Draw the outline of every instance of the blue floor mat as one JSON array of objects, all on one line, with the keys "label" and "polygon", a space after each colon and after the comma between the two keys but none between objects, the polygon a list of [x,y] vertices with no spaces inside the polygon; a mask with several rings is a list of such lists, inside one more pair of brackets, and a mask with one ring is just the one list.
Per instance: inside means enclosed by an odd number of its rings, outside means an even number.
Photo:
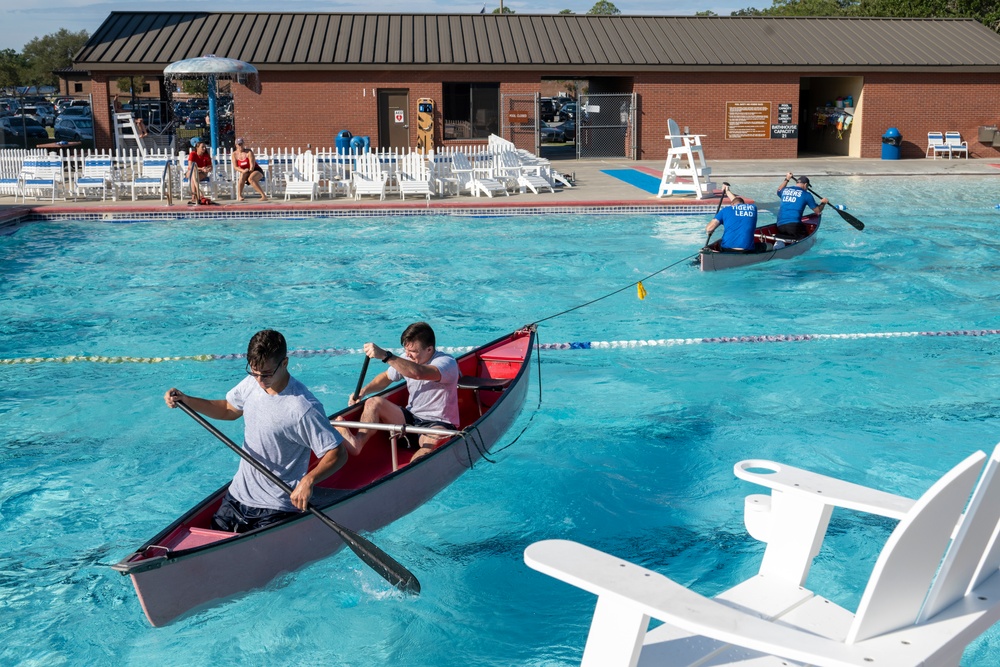
[{"label": "blue floor mat", "polygon": [[634,169],[614,169],[612,170],[602,170],[603,173],[618,179],[649,193],[654,195],[658,194],[661,179],[649,174],[638,171]]}]

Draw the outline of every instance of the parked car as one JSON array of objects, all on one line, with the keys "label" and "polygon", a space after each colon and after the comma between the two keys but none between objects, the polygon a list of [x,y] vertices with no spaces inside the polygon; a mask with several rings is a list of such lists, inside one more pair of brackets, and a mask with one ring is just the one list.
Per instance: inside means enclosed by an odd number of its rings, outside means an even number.
[{"label": "parked car", "polygon": [[576,124],[575,117],[572,117],[559,125],[559,129],[564,133],[567,141],[575,141],[576,137]]},{"label": "parked car", "polygon": [[186,129],[205,127],[207,124],[208,109],[194,109],[188,116],[185,122]]},{"label": "parked car", "polygon": [[543,143],[566,143],[566,136],[564,132],[561,128],[557,127],[544,126],[540,128],[540,141]]},{"label": "parked car", "polygon": [[45,128],[32,117],[19,115],[0,118],[0,128],[6,136],[3,143],[24,146],[24,139],[26,134],[28,140],[27,145],[32,148],[49,140],[49,136]]},{"label": "parked car", "polygon": [[560,110],[560,116],[564,119],[574,119],[577,117],[578,107],[576,102],[570,102],[562,107]]},{"label": "parked car", "polygon": [[59,114],[58,118],[81,118],[92,119],[92,112],[89,106],[71,106],[66,108]]},{"label": "parked car", "polygon": [[558,119],[559,106],[550,98],[541,98],[539,102],[539,113],[540,119],[544,122],[552,122]]},{"label": "parked car", "polygon": [[44,126],[53,126],[55,121],[55,115],[49,111],[43,106],[39,105],[40,106],[26,106],[22,107],[21,112],[22,115],[33,117],[37,121]]},{"label": "parked car", "polygon": [[87,117],[61,117],[55,122],[54,138],[58,141],[86,141],[93,140],[94,136],[93,131],[93,122],[91,118]]}]

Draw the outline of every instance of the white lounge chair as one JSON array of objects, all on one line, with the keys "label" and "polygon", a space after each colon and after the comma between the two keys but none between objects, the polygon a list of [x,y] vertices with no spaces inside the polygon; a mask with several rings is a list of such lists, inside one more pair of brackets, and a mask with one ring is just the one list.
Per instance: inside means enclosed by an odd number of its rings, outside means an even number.
[{"label": "white lounge chair", "polygon": [[117,199],[117,193],[115,185],[115,169],[114,160],[109,156],[98,155],[84,158],[82,168],[72,188],[75,199],[83,193],[84,197],[89,190],[100,190],[101,198],[104,202],[110,189],[113,199]]},{"label": "white lounge chair", "polygon": [[430,166],[432,180],[437,190],[438,196],[443,196],[447,194],[459,194],[461,185],[458,177],[453,171],[453,159],[446,153],[437,153],[430,151],[427,158]]},{"label": "white lounge chair", "polygon": [[952,152],[950,145],[945,142],[944,135],[940,132],[928,132],[928,145],[925,157],[930,156],[935,160],[938,155],[947,155],[950,160]]},{"label": "white lounge chair", "polygon": [[483,167],[473,167],[466,155],[460,152],[455,152],[453,156],[452,171],[460,181],[460,189],[465,190],[478,197],[482,193],[492,198],[495,193],[503,193],[510,196],[504,184],[491,176],[491,169]]},{"label": "white lounge chair", "polygon": [[405,194],[425,196],[428,202],[433,194],[432,183],[432,176],[424,155],[413,151],[402,156],[397,163],[398,167],[396,176],[401,198],[405,200]]},{"label": "white lounge chair", "polygon": [[131,188],[132,201],[136,200],[138,191],[143,191],[147,193],[151,191],[157,192],[161,200],[163,199],[167,174],[167,170],[171,163],[170,158],[165,156],[142,157],[142,164],[139,171],[128,184]]},{"label": "white lounge chair", "polygon": [[358,156],[353,167],[352,176],[352,185],[355,199],[359,201],[362,195],[378,195],[380,200],[385,200],[388,178],[388,173],[384,170],[380,159],[376,154],[369,152]]},{"label": "white lounge chair", "polygon": [[26,201],[26,196],[31,196],[36,199],[41,199],[46,192],[50,193],[50,201],[54,201],[62,193],[64,182],[63,160],[58,156],[48,156],[46,157],[29,157],[24,160],[21,176],[21,191],[22,201]]},{"label": "white lounge chair", "polygon": [[313,202],[318,196],[319,179],[317,157],[309,150],[297,156],[292,163],[291,170],[286,177],[284,192],[285,192],[284,200],[288,201],[291,195],[308,195]]},{"label": "white lounge chair", "polygon": [[331,198],[341,194],[347,196],[351,195],[351,180],[349,164],[354,160],[347,154],[339,153],[333,154],[322,154],[318,156],[318,165],[321,179],[326,181],[328,192]]},{"label": "white lounge chair", "polygon": [[968,142],[962,140],[960,132],[954,131],[945,132],[944,138],[945,144],[949,147],[950,151],[949,157],[963,154],[967,160],[969,156]]},{"label": "white lounge chair", "polygon": [[[553,540],[531,544],[524,553],[528,566],[599,595],[583,659],[584,666],[641,665],[719,665],[916,666],[956,667],[966,645],[1000,619],[1000,542],[996,534],[1000,510],[1000,445],[989,458],[977,451],[948,472],[918,499],[913,500],[768,461],[747,460],[736,465],[736,476],[772,489],[770,495],[748,495],[743,512],[749,534],[767,544],[759,574],[709,600],[655,572],[571,541]],[[814,557],[819,553],[834,506],[899,520],[875,564],[855,614],[803,587]],[[666,623],[647,632],[650,618]],[[841,562],[848,563],[853,554],[840,554]]]},{"label": "white lounge chair", "polygon": [[539,174],[540,167],[534,166],[529,167],[523,163],[520,157],[515,151],[507,150],[502,150],[496,154],[497,165],[496,169],[498,174],[503,174],[512,180],[522,193],[529,189],[536,195],[540,189],[548,189],[554,194],[554,185]]},{"label": "white lounge chair", "polygon": [[711,168],[707,166],[701,141],[701,135],[682,134],[676,122],[672,118],[667,120],[669,133],[666,137],[671,143],[665,164],[657,197],[679,193],[693,193],[698,200],[715,192],[715,184],[710,181]]}]

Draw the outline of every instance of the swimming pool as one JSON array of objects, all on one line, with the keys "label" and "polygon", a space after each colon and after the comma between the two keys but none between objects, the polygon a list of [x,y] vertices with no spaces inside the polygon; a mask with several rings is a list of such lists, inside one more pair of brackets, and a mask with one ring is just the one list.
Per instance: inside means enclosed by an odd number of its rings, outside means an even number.
[{"label": "swimming pool", "polygon": [[[660,570],[710,595],[754,571],[761,552],[742,527],[742,498],[753,489],[732,477],[732,464],[746,457],[770,458],[914,496],[973,449],[989,450],[999,438],[998,336],[830,338],[811,341],[641,346],[541,352],[543,401],[530,401],[508,440],[527,425],[527,432],[493,464],[481,463],[425,506],[370,538],[421,578],[419,598],[401,598],[347,551],[160,630],[148,627],[128,580],[106,568],[233,474],[235,457],[183,414],[164,408],[161,394],[172,385],[196,395],[220,396],[243,375],[243,360],[142,363],[47,363],[0,365],[0,467],[0,621],[0,664],[129,664],[184,661],[191,664],[564,665],[579,661],[594,598],[526,568],[521,561],[525,545],[551,536],[575,539]],[[444,346],[473,345],[611,291],[697,252],[708,216],[683,216],[164,221],[130,224],[32,222],[0,238],[0,270],[4,291],[0,357],[10,359],[75,355],[161,357],[244,352],[249,335],[268,325],[283,331],[294,349],[357,348],[366,340],[393,344],[407,322],[427,318]],[[861,234],[829,213],[816,246],[802,258],[707,275],[684,262],[645,282],[649,297],[639,302],[633,289],[541,325],[541,342],[656,340],[768,334],[835,334],[996,329],[997,218],[988,178],[814,179],[814,187],[869,225]],[[834,514],[835,527],[810,577],[816,588],[846,577],[836,601],[854,606],[880,544],[858,536],[887,535],[892,525],[852,514]],[[290,367],[332,411],[341,406],[357,379],[362,358],[354,353],[293,357]],[[994,630],[970,649],[962,665],[990,666],[1000,661],[1000,635]],[[776,184],[754,180],[732,186],[765,202]],[[866,564],[844,573],[845,553]],[[226,423],[221,430],[238,439],[241,424]]]}]

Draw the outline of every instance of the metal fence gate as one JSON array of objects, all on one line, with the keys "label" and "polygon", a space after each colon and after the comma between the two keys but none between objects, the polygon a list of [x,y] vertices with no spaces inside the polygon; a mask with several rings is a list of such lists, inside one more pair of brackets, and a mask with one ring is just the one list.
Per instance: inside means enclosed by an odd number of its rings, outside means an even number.
[{"label": "metal fence gate", "polygon": [[501,137],[512,142],[520,149],[528,150],[538,156],[540,150],[539,139],[539,93],[524,93],[522,94],[501,94],[500,102],[501,110]]},{"label": "metal fence gate", "polygon": [[603,157],[636,159],[637,144],[636,146],[637,133],[635,129],[637,97],[635,93],[581,95],[577,106],[576,133],[576,146],[577,158],[590,158]]}]

